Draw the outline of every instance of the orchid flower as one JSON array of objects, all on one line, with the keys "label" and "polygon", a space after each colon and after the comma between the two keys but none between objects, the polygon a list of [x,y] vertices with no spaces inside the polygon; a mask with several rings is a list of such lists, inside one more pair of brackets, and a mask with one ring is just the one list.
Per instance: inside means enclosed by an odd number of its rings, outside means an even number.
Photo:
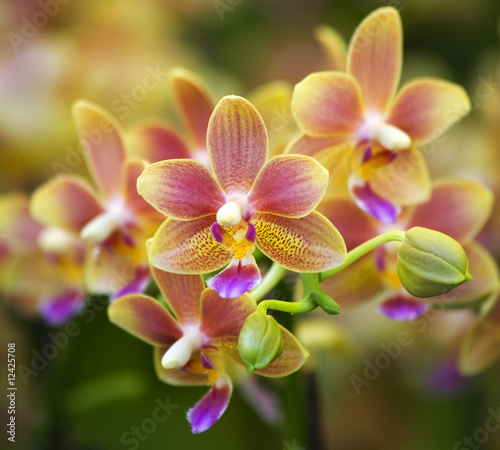
[{"label": "orchid flower", "polygon": [[29,210],[29,197],[21,193],[11,193],[0,198],[0,262],[2,277],[0,290],[14,307],[29,315],[41,315],[51,326],[63,323],[83,307],[86,298],[82,281],[83,265],[85,250],[83,241],[61,229],[45,226],[35,221],[31,216]]},{"label": "orchid flower", "polygon": [[409,82],[395,95],[400,78],[402,55],[402,27],[398,11],[391,7],[383,7],[373,12],[362,22],[354,34],[349,47],[345,72],[333,71],[313,73],[296,85],[292,103],[292,113],[304,134],[289,146],[288,152],[314,156],[330,170],[345,165],[348,190],[358,206],[383,223],[394,223],[403,206],[424,202],[430,196],[430,183],[425,161],[416,146],[437,138],[470,110],[470,103],[464,90],[455,84],[431,78],[423,78]]},{"label": "orchid flower", "polygon": [[471,272],[474,279],[444,295],[423,300],[410,295],[402,286],[396,270],[396,259],[397,243],[386,244],[360,259],[342,271],[341,275],[326,280],[322,285],[326,293],[330,293],[343,308],[354,307],[370,301],[378,301],[380,311],[391,319],[398,320],[412,320],[425,313],[434,302],[446,302],[455,305],[467,305],[483,299],[493,290],[496,283],[496,268],[491,256],[474,238],[488,219],[493,203],[493,197],[490,191],[477,182],[462,180],[444,180],[434,184],[430,201],[416,206],[404,208],[397,222],[391,226],[382,224],[359,209],[349,198],[335,196],[325,197],[324,201],[318,206],[318,210],[335,223],[345,238],[348,249],[354,248],[367,240],[392,229],[407,230],[417,226],[428,228],[447,234],[462,244],[468,258]]},{"label": "orchid flower", "polygon": [[74,112],[77,125],[86,148],[85,154],[87,165],[97,187],[97,191],[82,177],[70,175],[59,176],[50,180],[35,191],[32,198],[31,211],[34,218],[44,224],[57,227],[83,239],[87,242],[88,252],[85,265],[85,281],[89,292],[119,294],[124,289],[135,291],[145,289],[150,277],[144,241],[152,236],[163,218],[138,195],[135,187],[137,178],[147,165],[145,161],[135,158],[126,158],[125,151],[120,128],[111,115],[98,107],[83,101],[75,103]]},{"label": "orchid flower", "polygon": [[[172,274],[152,267],[152,272],[157,284],[167,303],[169,309],[153,298],[140,294],[130,294],[120,298],[110,305],[108,314],[111,321],[137,337],[154,346],[155,366],[159,378],[167,383],[175,385],[209,385],[211,390],[188,412],[187,418],[192,427],[193,433],[200,433],[211,427],[222,415],[229,403],[232,391],[232,382],[226,370],[225,357],[243,365],[238,352],[238,337],[246,317],[256,310],[256,303],[250,295],[244,294],[228,302],[223,302],[217,292],[209,288],[205,288],[202,275],[186,275]],[[285,376],[299,369],[309,355],[291,333],[281,327],[284,344],[284,350],[281,356],[267,367],[255,372],[261,375],[271,377]]]},{"label": "orchid flower", "polygon": [[138,180],[138,193],[159,211],[169,217],[161,226],[153,239],[149,252],[150,262],[154,266],[173,273],[206,273],[218,270],[229,263],[227,268],[206,282],[222,297],[237,297],[260,283],[260,271],[252,254],[256,246],[271,259],[289,270],[304,272],[318,272],[342,263],[346,254],[343,239],[333,225],[319,213],[313,211],[325,192],[328,178],[328,172],[313,158],[300,155],[283,155],[274,157],[266,163],[268,147],[265,126],[259,114],[246,99],[235,96],[226,96],[218,103],[210,119],[207,136],[207,144],[213,174],[199,162],[179,159],[159,162],[148,166]]}]

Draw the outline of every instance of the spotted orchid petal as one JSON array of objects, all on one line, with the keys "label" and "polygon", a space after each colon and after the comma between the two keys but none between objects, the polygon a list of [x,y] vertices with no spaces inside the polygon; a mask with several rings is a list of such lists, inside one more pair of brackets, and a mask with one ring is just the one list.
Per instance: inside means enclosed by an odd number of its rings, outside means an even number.
[{"label": "spotted orchid petal", "polygon": [[450,127],[469,112],[471,105],[465,90],[458,85],[444,81],[432,79],[421,79],[410,82],[399,91],[395,99],[386,123],[388,123],[407,133],[411,138],[413,142],[419,142],[436,139]]},{"label": "spotted orchid petal", "polygon": [[331,195],[326,197],[321,201],[316,210],[322,214],[335,225],[343,237],[349,251],[368,240],[377,236],[378,233],[370,216],[361,210],[350,198]]},{"label": "spotted orchid petal", "polygon": [[182,337],[182,332],[179,325],[168,312],[162,304],[153,298],[139,294],[132,294],[120,298],[111,303],[108,308],[108,316],[111,322],[122,328],[129,333],[150,344],[157,346],[165,346],[170,345]]},{"label": "spotted orchid petal", "polygon": [[325,25],[321,25],[316,28],[314,33],[316,39],[320,45],[326,58],[328,64],[328,68],[331,70],[344,72],[346,65],[346,43],[339,33],[330,27]]},{"label": "spotted orchid petal", "polygon": [[415,146],[411,146],[409,149],[398,152],[392,160],[379,168],[374,169],[371,173],[369,181],[370,187],[376,195],[386,199],[390,199],[394,204],[401,206],[409,205],[424,202],[430,198],[431,190],[431,185],[429,173],[424,159],[421,153]]},{"label": "spotted orchid petal", "polygon": [[473,375],[480,372],[492,364],[500,355],[500,298],[498,292],[491,296],[487,303],[492,305],[478,320],[467,333],[461,349],[459,365],[462,373],[468,375]]},{"label": "spotted orchid petal", "polygon": [[350,43],[347,62],[347,72],[353,76],[358,82],[362,91],[364,104],[367,110],[385,113],[394,95],[399,83],[402,61],[402,28],[401,21],[398,11],[391,7],[384,7],[376,10],[365,18],[354,33]]},{"label": "spotted orchid petal", "polygon": [[79,291],[69,291],[55,298],[48,299],[44,299],[39,306],[41,315],[49,325],[59,325],[65,322],[75,315],[84,305],[85,301],[85,295]]},{"label": "spotted orchid petal", "polygon": [[201,79],[191,72],[185,69],[177,68],[172,71],[171,78],[174,93],[176,101],[185,123],[194,137],[196,145],[199,149],[205,149],[208,123],[214,108],[215,104],[209,92],[207,87]]},{"label": "spotted orchid petal", "polygon": [[197,161],[181,159],[162,161],[149,165],[137,180],[137,190],[142,197],[155,208],[166,216],[181,220],[191,220],[216,213],[225,202],[225,195],[207,168]]},{"label": "spotted orchid petal", "polygon": [[119,195],[121,171],[125,156],[121,129],[110,113],[97,106],[85,101],[79,101],[74,104],[73,113],[77,128],[86,150],[85,155],[88,167],[96,184],[103,194],[108,198]]},{"label": "spotted orchid petal", "polygon": [[233,299],[255,288],[260,283],[261,279],[260,270],[256,263],[255,259],[252,255],[248,255],[240,259],[233,258],[228,266],[222,271],[213,277],[207,279],[207,286],[216,291],[223,298],[229,298]]},{"label": "spotted orchid petal", "polygon": [[484,225],[490,215],[493,206],[494,198],[491,191],[477,182],[468,180],[446,180],[435,183],[430,200],[416,207],[408,223],[408,227],[421,226],[442,232],[461,242],[467,242],[474,238]]},{"label": "spotted orchid petal", "polygon": [[103,212],[103,207],[90,186],[86,181],[78,177],[69,175],[54,178],[41,186],[33,193],[30,206],[31,213],[34,218],[42,223],[49,225],[58,227],[78,234],[85,225],[91,220]]},{"label": "spotted orchid petal", "polygon": [[398,321],[410,321],[415,320],[430,309],[430,304],[427,302],[404,294],[402,295],[396,295],[392,296],[381,304],[378,308],[379,311],[390,319]]},{"label": "spotted orchid petal", "polygon": [[314,211],[309,215],[299,219],[291,219],[275,215],[263,213],[255,213],[251,218],[257,232],[257,245],[262,252],[271,259],[289,270],[307,273],[320,272],[338,266],[344,262],[346,255],[346,250],[343,238],[334,226],[322,215]]},{"label": "spotted orchid petal", "polygon": [[[239,334],[247,316],[254,312],[256,308],[255,300],[251,296],[244,294],[238,297],[234,298],[229,302],[224,300],[217,292],[211,289],[204,289],[201,299],[202,308],[201,329],[204,334],[214,339],[214,343],[219,347],[219,343],[228,338],[234,338],[233,343],[237,348],[237,341]],[[223,353],[225,348],[220,348]]]},{"label": "spotted orchid petal", "polygon": [[160,290],[178,321],[182,323],[196,323],[200,322],[201,312],[200,298],[205,286],[203,279],[201,275],[183,275],[166,272],[152,266],[151,270],[154,278]]},{"label": "spotted orchid petal", "polygon": [[328,182],[328,171],[312,158],[300,155],[280,155],[269,160],[259,173],[251,190],[248,195],[248,200],[254,210],[290,218],[298,218],[306,216],[313,211],[325,193]]},{"label": "spotted orchid petal", "polygon": [[184,140],[178,132],[172,127],[167,124],[159,122],[153,122],[140,125],[127,133],[127,142],[130,142],[133,154],[146,159],[149,163],[153,163],[170,159],[186,159],[190,158],[190,152]]},{"label": "spotted orchid petal", "polygon": [[376,194],[373,190],[368,182],[354,177],[350,177],[349,182],[349,189],[353,199],[359,208],[382,223],[389,224],[395,223],[400,212],[402,209],[391,201]]},{"label": "spotted orchid petal", "polygon": [[216,382],[205,396],[192,408],[188,412],[187,416],[188,420],[191,425],[193,433],[200,433],[207,430],[217,422],[228,406],[232,392],[232,383],[230,378],[224,373]]},{"label": "spotted orchid petal", "polygon": [[248,193],[258,173],[267,159],[268,144],[266,128],[262,119],[257,111],[250,102],[243,98],[235,96],[225,96],[217,105],[210,119],[207,135],[207,141],[211,164],[217,179],[222,187],[227,193],[231,192]]},{"label": "spotted orchid petal", "polygon": [[218,243],[212,236],[210,228],[215,221],[215,216],[206,216],[199,219],[188,221],[180,221],[169,219],[160,226],[151,244],[149,252],[150,261],[153,266],[169,272],[190,274],[199,273],[206,273],[220,269],[230,261],[231,253]]},{"label": "spotted orchid petal", "polygon": [[363,103],[359,86],[355,79],[350,75],[339,72],[318,72],[309,75],[295,86],[291,107],[293,115],[302,131],[310,136],[319,137],[334,135],[350,135],[354,133],[363,121]]}]

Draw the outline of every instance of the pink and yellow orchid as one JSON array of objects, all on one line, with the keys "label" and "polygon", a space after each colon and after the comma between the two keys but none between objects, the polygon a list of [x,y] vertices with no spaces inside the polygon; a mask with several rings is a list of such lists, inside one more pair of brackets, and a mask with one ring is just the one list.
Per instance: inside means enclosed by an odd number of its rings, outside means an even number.
[{"label": "pink and yellow orchid", "polygon": [[[193,433],[200,433],[211,427],[221,416],[228,405],[232,391],[232,382],[226,370],[225,357],[243,365],[238,352],[238,337],[246,317],[256,310],[256,303],[250,295],[244,294],[228,302],[223,302],[218,294],[210,288],[205,288],[202,275],[178,275],[152,268],[152,273],[167,303],[169,309],[153,298],[139,294],[131,294],[120,298],[110,305],[108,314],[111,321],[137,337],[154,346],[155,366],[159,378],[167,383],[175,385],[206,385],[211,386],[210,390],[188,413],[187,417],[192,427]],[[284,350],[280,357],[264,369],[255,372],[261,375],[271,377],[285,376],[299,369],[307,358],[308,354],[291,333],[281,327],[284,344]]]},{"label": "pink and yellow orchid", "polygon": [[398,11],[392,7],[378,8],[362,22],[353,36],[348,50],[346,72],[332,71],[313,73],[297,84],[292,101],[292,113],[304,134],[291,144],[287,152],[314,156],[330,170],[341,166],[339,159],[346,165],[346,183],[350,193],[359,207],[383,223],[394,223],[403,206],[424,202],[430,196],[430,181],[425,162],[416,146],[438,137],[470,110],[470,103],[464,90],[455,84],[431,78],[423,78],[409,82],[395,95],[400,77],[402,57],[402,27]]},{"label": "pink and yellow orchid", "polygon": [[154,237],[149,254],[151,265],[175,273],[206,273],[217,270],[229,263],[227,268],[206,283],[224,297],[236,297],[258,285],[260,281],[260,272],[252,254],[256,246],[272,260],[290,270],[305,272],[317,272],[342,264],[346,253],[343,239],[333,225],[314,209],[321,199],[327,187],[328,173],[314,158],[300,155],[283,155],[274,157],[267,161],[268,144],[265,126],[256,109],[245,99],[237,96],[226,96],[218,103],[210,119],[207,135],[207,145],[213,174],[199,162],[188,160],[163,161],[148,166],[138,180],[138,192],[153,206],[168,217]]},{"label": "pink and yellow orchid", "polygon": [[488,218],[494,201],[491,192],[480,184],[475,182],[462,180],[444,180],[434,185],[431,198],[428,202],[415,206],[404,208],[395,224],[389,226],[381,223],[357,208],[350,198],[334,196],[326,197],[317,209],[338,226],[346,241],[348,249],[352,249],[369,239],[389,230],[408,230],[417,226],[428,228],[447,234],[462,244],[469,260],[470,269],[474,279],[443,295],[422,300],[411,295],[403,288],[396,270],[396,259],[397,243],[387,244],[366,255],[342,271],[342,275],[328,279],[322,285],[326,293],[331,293],[343,309],[364,304],[369,301],[379,301],[379,311],[395,320],[412,320],[426,312],[433,303],[437,302],[464,305],[482,300],[491,293],[496,284],[497,272],[494,261],[487,251],[479,244],[473,240]]},{"label": "pink and yellow orchid", "polygon": [[111,115],[99,107],[83,101],[75,103],[74,112],[76,123],[86,148],[85,154],[87,165],[97,187],[97,192],[84,178],[71,175],[63,175],[50,180],[35,191],[31,203],[31,212],[34,218],[44,224],[56,227],[85,240],[88,248],[85,266],[85,281],[87,289],[93,293],[118,294],[124,289],[140,291],[145,288],[150,277],[146,256],[145,241],[153,235],[163,218],[136,193],[136,180],[147,164],[144,160],[126,157],[120,128]]}]

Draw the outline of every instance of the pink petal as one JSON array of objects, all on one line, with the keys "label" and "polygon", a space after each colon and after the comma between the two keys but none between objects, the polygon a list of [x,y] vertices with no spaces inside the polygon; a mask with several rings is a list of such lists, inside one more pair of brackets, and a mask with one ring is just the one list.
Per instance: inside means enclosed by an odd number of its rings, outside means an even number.
[{"label": "pink petal", "polygon": [[148,165],[145,160],[131,158],[126,160],[123,168],[122,179],[122,186],[123,198],[128,208],[137,213],[153,213],[164,219],[162,215],[158,214],[156,210],[139,195],[137,191],[137,180]]},{"label": "pink petal", "polygon": [[379,311],[391,319],[398,321],[411,321],[416,319],[429,310],[430,304],[426,302],[415,299],[405,295],[395,295],[384,302],[378,307]]},{"label": "pink petal", "polygon": [[75,315],[78,311],[82,309],[85,303],[86,298],[83,292],[77,291],[69,291],[56,298],[47,299],[43,300],[40,306],[40,311],[42,316],[49,325],[59,325],[64,323]]},{"label": "pink petal", "polygon": [[155,280],[161,292],[165,298],[170,308],[180,323],[196,323],[200,322],[201,308],[201,296],[202,292],[205,288],[205,284],[201,275],[183,275],[166,272],[154,267],[151,268]]},{"label": "pink petal", "polygon": [[111,322],[133,335],[146,342],[156,346],[165,346],[170,345],[177,340],[182,337],[182,332],[178,324],[159,301],[147,296],[139,294],[132,294],[120,298],[111,303],[108,308],[108,315]]},{"label": "pink petal", "polygon": [[384,7],[376,10],[365,18],[354,34],[350,43],[347,64],[347,72],[357,80],[361,88],[364,103],[367,110],[385,113],[393,97],[399,83],[402,60],[402,29],[400,17],[398,11],[391,7]]},{"label": "pink petal", "polygon": [[257,245],[262,252],[271,259],[289,270],[311,273],[324,271],[342,264],[346,256],[345,244],[341,235],[331,223],[322,215],[314,211],[309,215],[299,219],[291,219],[271,214],[257,213],[252,216],[252,221],[257,232]]},{"label": "pink petal", "polygon": [[126,295],[139,293],[143,293],[149,285],[151,278],[151,273],[150,269],[148,265],[144,265],[138,267],[132,280],[121,289],[111,296],[110,301],[113,301],[118,298]]},{"label": "pink petal", "polygon": [[[161,363],[163,357],[169,347],[154,347],[154,365],[156,374],[160,380],[171,385],[178,386],[205,386],[209,383],[207,373],[193,373],[183,369],[165,369]],[[198,356],[193,356],[191,360],[194,358],[200,358],[199,353]]]},{"label": "pink petal", "polygon": [[103,208],[92,189],[84,179],[74,176],[61,176],[51,180],[39,187],[32,195],[30,209],[34,218],[42,223],[58,227],[76,233],[80,233],[81,229],[91,220],[98,215],[103,212]]},{"label": "pink petal", "polygon": [[322,49],[327,61],[329,70],[339,71],[344,72],[346,64],[346,44],[343,38],[331,27],[324,25],[320,25],[315,30],[315,37]]},{"label": "pink petal", "polygon": [[207,280],[206,285],[216,291],[223,298],[233,299],[255,288],[261,281],[260,271],[254,259],[251,255],[238,260],[233,257],[230,263],[223,271]]},{"label": "pink petal", "polygon": [[248,200],[252,208],[257,211],[269,213],[291,218],[300,218],[312,212],[323,196],[326,190],[328,182],[328,171],[312,158],[300,155],[280,155],[271,159],[260,171],[254,184],[248,195]]},{"label": "pink petal", "polygon": [[256,308],[255,302],[251,296],[244,294],[238,297],[228,300],[224,299],[215,291],[211,289],[206,289],[203,293],[201,302],[202,306],[201,330],[208,336],[212,338],[224,338],[231,337],[236,338],[236,342],[242,327],[247,316],[254,312]]},{"label": "pink petal", "polygon": [[214,240],[210,232],[210,227],[215,221],[215,216],[207,216],[191,221],[177,221],[170,218],[161,225],[152,242],[149,254],[151,264],[158,268],[169,272],[191,274],[206,273],[220,269],[230,261],[232,254]]},{"label": "pink petal", "polygon": [[316,137],[335,135],[349,135],[355,132],[363,120],[363,106],[360,88],[353,76],[339,72],[317,72],[309,75],[296,85],[292,101],[292,112],[299,126],[304,133]]},{"label": "pink petal", "polygon": [[266,129],[263,121],[256,109],[245,99],[235,96],[226,96],[216,106],[209,123],[207,142],[212,167],[219,183],[228,194],[233,191],[244,193],[249,191],[258,173],[264,164],[267,158],[268,145]]},{"label": "pink petal", "polygon": [[474,238],[486,222],[492,210],[494,198],[491,191],[477,182],[468,180],[447,180],[435,183],[430,200],[416,207],[411,217],[407,227],[421,226],[439,231],[452,237],[460,242],[467,242]]},{"label": "pink petal", "polygon": [[93,177],[96,184],[107,198],[119,195],[120,189],[120,180],[122,167],[125,157],[125,151],[123,146],[122,133],[119,126],[111,114],[100,107],[85,101],[77,101],[73,108],[73,114],[81,140],[86,150],[85,155],[89,170]]},{"label": "pink petal", "polygon": [[191,425],[193,433],[200,433],[207,430],[217,422],[228,406],[232,392],[232,384],[230,379],[226,374],[218,380],[204,397],[192,408],[188,412],[187,418]]},{"label": "pink petal", "polygon": [[219,186],[208,169],[197,161],[180,159],[159,162],[149,165],[138,179],[137,184],[137,189],[140,195],[149,203],[165,215],[180,220],[190,220],[216,213],[225,202],[224,193]]},{"label": "pink petal", "polygon": [[471,105],[465,90],[456,84],[434,79],[419,79],[406,84],[397,95],[388,117],[387,122],[406,132],[411,138],[413,142],[425,141],[429,139],[436,139],[449,128],[469,112]]}]

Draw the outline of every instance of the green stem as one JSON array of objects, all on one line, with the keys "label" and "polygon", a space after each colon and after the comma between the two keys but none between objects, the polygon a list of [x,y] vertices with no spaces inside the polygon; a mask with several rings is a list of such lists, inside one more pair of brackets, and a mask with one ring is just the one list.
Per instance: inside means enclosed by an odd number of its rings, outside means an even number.
[{"label": "green stem", "polygon": [[405,231],[391,231],[376,237],[364,243],[347,253],[346,261],[341,265],[321,273],[320,276],[320,281],[322,282],[335,275],[366,254],[379,246],[389,242],[396,241],[403,242],[405,237]]},{"label": "green stem", "polygon": [[276,263],[273,263],[270,268],[267,272],[262,279],[260,284],[253,290],[250,293],[258,303],[266,294],[278,284],[286,273],[286,269]]},{"label": "green stem", "polygon": [[267,309],[271,309],[290,313],[291,315],[305,313],[309,312],[315,309],[317,305],[307,299],[305,299],[299,302],[289,302],[271,299],[272,300],[265,300],[260,303],[257,309],[264,314],[266,315]]}]

